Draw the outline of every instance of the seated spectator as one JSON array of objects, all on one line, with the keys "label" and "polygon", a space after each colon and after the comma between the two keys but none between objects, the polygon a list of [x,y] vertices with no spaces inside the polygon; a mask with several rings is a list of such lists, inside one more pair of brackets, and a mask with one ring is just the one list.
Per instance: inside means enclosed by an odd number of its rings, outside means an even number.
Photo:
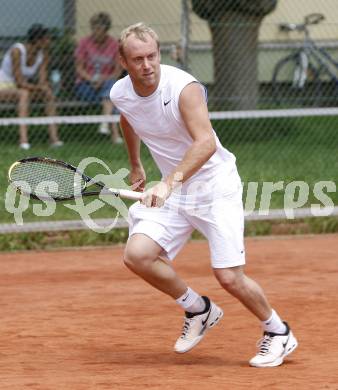
[{"label": "seated spectator", "polygon": [[[5,54],[0,69],[0,100],[5,101],[18,101],[18,116],[21,118],[29,116],[29,104],[31,100],[41,100],[46,103],[45,113],[49,116],[56,116],[55,100],[51,89],[48,83],[48,61],[49,33],[47,28],[40,24],[34,24],[29,29],[27,33],[27,38],[25,43],[17,42],[10,47]],[[19,125],[20,145],[22,149],[28,150],[30,146],[28,139],[28,128],[26,124]],[[49,124],[49,135],[51,146],[56,147],[62,146],[63,143],[59,140],[57,128],[56,124]]]},{"label": "seated spectator", "polygon": [[[118,42],[107,33],[111,27],[111,18],[107,13],[101,12],[92,16],[90,20],[90,24],[92,32],[90,36],[81,39],[75,52],[77,78],[76,82],[75,91],[78,98],[87,101],[101,103],[104,116],[113,114],[114,107],[109,97],[110,90],[123,71],[119,63],[118,54]],[[122,138],[120,137],[117,124],[112,123],[112,139],[114,143],[122,143]],[[109,134],[108,123],[102,123],[99,128],[99,132],[103,134]]]}]

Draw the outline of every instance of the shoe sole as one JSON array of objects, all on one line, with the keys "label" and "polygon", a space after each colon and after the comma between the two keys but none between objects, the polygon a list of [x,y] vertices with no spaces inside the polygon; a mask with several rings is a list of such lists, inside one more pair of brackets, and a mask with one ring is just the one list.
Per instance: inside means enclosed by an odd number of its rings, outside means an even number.
[{"label": "shoe sole", "polygon": [[283,362],[285,357],[289,355],[297,348],[298,344],[297,340],[291,332],[291,336],[286,346],[283,355],[278,358],[272,362],[271,362],[264,364],[252,364],[250,363],[251,366],[256,367],[262,368],[267,367],[276,367],[282,364]]},{"label": "shoe sole", "polygon": [[195,338],[194,342],[191,344],[186,348],[182,350],[173,350],[177,353],[181,354],[185,353],[189,351],[197,345],[204,337],[208,330],[215,326],[221,319],[222,318],[224,314],[222,309],[221,309],[215,305],[215,306],[217,310],[218,311],[216,316],[207,322],[206,326],[201,335]]}]

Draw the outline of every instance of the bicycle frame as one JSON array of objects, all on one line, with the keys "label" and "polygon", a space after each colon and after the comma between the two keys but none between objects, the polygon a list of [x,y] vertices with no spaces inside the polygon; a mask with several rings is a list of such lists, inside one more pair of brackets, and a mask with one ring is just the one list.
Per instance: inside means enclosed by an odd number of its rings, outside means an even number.
[{"label": "bicycle frame", "polygon": [[316,85],[315,96],[317,96],[322,83],[324,82],[323,77],[325,76],[338,87],[338,64],[325,49],[318,47],[315,42],[310,36],[308,26],[312,24],[317,24],[323,20],[324,20],[324,16],[320,14],[312,14],[305,17],[304,23],[300,24],[290,24],[284,23],[280,25],[280,30],[289,32],[296,31],[304,32],[304,39],[301,47],[277,62],[273,73],[272,82],[273,89],[278,92],[279,88],[278,83],[278,77],[284,67],[289,64],[293,64],[294,68],[293,74],[292,87],[301,90],[303,89],[309,80],[309,72],[312,76],[311,82]]}]

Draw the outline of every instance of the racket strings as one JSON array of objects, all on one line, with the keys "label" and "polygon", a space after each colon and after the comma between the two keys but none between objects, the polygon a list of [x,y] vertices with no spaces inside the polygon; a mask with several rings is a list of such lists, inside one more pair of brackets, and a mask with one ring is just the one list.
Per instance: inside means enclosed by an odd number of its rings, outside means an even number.
[{"label": "racket strings", "polygon": [[81,193],[85,187],[86,183],[82,176],[74,171],[64,166],[53,163],[38,161],[33,161],[29,162],[21,163],[13,167],[11,174],[11,180],[22,192],[31,194],[41,198],[48,196],[61,199],[64,198],[69,198]]}]

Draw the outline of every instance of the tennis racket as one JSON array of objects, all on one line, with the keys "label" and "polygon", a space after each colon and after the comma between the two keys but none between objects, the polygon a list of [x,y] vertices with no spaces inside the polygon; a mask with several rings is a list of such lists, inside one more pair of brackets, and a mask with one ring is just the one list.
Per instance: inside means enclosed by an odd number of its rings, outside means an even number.
[{"label": "tennis racket", "polygon": [[111,195],[118,197],[134,200],[140,200],[143,195],[139,192],[123,189],[108,188],[104,183],[97,181],[82,173],[75,167],[68,163],[58,160],[48,158],[36,157],[30,157],[18,161],[12,164],[8,173],[9,180],[16,188],[21,193],[34,199],[43,200],[50,200],[51,198],[57,201],[71,200],[77,198],[85,196],[96,196],[100,194]]}]

